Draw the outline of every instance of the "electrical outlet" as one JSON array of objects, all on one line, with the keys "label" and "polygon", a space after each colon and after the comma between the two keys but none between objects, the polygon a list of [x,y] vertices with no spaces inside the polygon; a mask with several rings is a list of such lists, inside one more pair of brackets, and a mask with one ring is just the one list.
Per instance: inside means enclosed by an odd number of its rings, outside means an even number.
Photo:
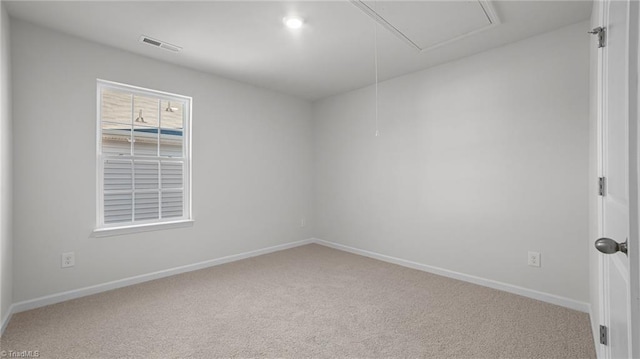
[{"label": "electrical outlet", "polygon": [[305,227],[306,225],[306,220],[305,218],[301,218],[300,225],[300,227]]},{"label": "electrical outlet", "polygon": [[535,267],[539,267],[541,266],[541,262],[540,260],[541,256],[539,252],[535,252],[529,251],[528,254],[528,265],[531,266]]},{"label": "electrical outlet", "polygon": [[63,253],[61,256],[61,268],[65,268],[72,267],[75,265],[75,256],[74,252],[66,252],[68,253]]}]

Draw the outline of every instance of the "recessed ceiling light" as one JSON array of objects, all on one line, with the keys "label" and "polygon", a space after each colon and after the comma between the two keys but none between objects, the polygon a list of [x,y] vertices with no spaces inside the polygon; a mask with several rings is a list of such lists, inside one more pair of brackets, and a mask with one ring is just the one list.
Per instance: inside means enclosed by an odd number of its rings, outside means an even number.
[{"label": "recessed ceiling light", "polygon": [[295,16],[288,16],[283,19],[284,24],[289,28],[292,29],[296,29],[301,28],[304,22],[302,18]]}]

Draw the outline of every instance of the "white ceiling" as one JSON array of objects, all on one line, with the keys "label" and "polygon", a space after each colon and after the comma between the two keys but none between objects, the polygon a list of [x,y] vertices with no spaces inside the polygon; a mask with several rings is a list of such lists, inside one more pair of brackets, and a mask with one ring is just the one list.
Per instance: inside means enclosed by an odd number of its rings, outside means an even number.
[{"label": "white ceiling", "polygon": [[[168,1],[117,2],[5,1],[10,16],[136,53],[312,100],[366,86],[374,82],[374,21],[351,2],[346,1],[257,1],[196,2]],[[416,71],[588,19],[591,12],[592,1],[491,1],[501,24],[421,53],[378,24],[379,80],[383,80]],[[428,46],[465,33],[487,23],[477,16],[477,2],[428,1],[412,2],[397,1],[375,2],[367,0],[366,3],[395,26]],[[140,43],[139,38],[142,34],[182,47],[181,53],[174,53]],[[282,18],[287,15],[299,15],[305,19],[305,26],[295,32],[283,27]]]}]

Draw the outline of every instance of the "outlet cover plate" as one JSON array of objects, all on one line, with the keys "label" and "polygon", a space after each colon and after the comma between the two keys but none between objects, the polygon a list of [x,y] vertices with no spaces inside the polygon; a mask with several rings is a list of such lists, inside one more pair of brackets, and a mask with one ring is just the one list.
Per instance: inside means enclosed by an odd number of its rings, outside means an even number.
[{"label": "outlet cover plate", "polygon": [[74,252],[68,252],[66,253],[62,253],[61,258],[61,268],[65,268],[72,267],[75,265],[75,256]]},{"label": "outlet cover plate", "polygon": [[528,254],[528,265],[531,266],[536,267],[540,267],[541,265],[541,254],[538,252],[529,251]]}]

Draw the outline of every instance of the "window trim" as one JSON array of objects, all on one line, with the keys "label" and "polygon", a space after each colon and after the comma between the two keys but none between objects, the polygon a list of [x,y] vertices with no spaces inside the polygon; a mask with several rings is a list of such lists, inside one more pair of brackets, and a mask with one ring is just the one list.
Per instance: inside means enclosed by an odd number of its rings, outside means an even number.
[{"label": "window trim", "polygon": [[[192,133],[191,129],[192,115],[192,97],[161,91],[100,79],[96,79],[97,86],[96,91],[97,103],[96,112],[96,201],[96,218],[95,227],[92,234],[93,237],[100,237],[156,230],[189,226],[193,225],[192,204],[192,195],[191,191],[192,185],[192,152],[191,141]],[[104,224],[104,177],[104,170],[102,154],[102,118],[101,114],[102,102],[102,92],[104,88],[124,91],[136,95],[153,96],[163,100],[178,100],[184,102],[185,106],[184,112],[185,114],[183,128],[184,173],[186,177],[183,182],[184,199],[183,216],[164,219],[141,221],[134,223],[122,223]],[[143,161],[145,156],[136,156],[132,154],[128,158],[140,157]]]},{"label": "window trim", "polygon": [[192,227],[195,221],[192,219],[187,220],[183,220],[154,223],[141,224],[117,227],[99,228],[94,229],[91,236],[97,238],[129,234],[177,228]]}]

